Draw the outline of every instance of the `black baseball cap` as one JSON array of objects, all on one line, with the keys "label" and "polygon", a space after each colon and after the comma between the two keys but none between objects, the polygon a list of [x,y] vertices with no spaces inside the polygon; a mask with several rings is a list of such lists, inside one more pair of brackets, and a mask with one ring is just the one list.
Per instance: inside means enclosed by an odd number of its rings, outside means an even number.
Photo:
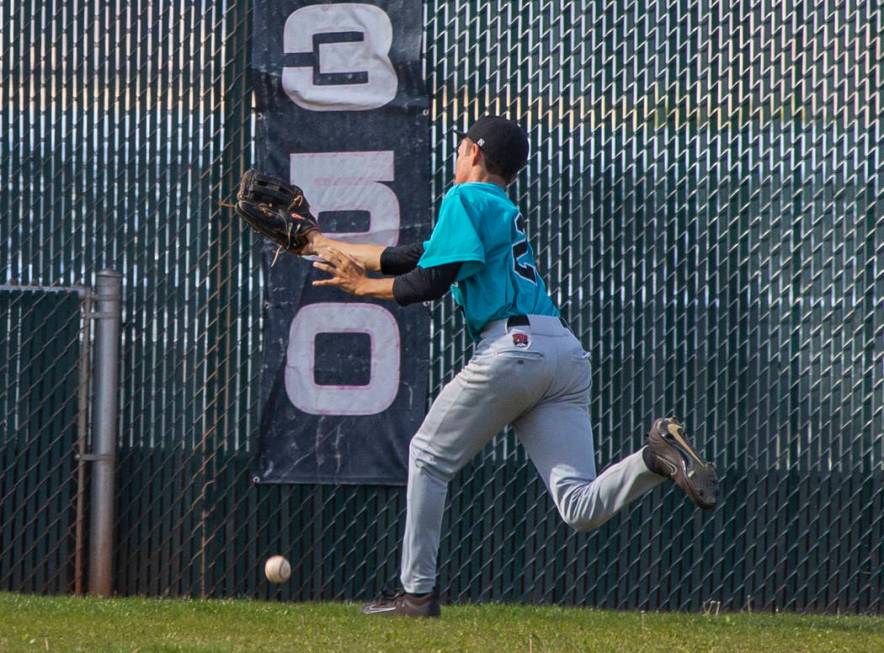
[{"label": "black baseball cap", "polygon": [[479,118],[464,135],[477,144],[487,157],[503,169],[507,176],[514,176],[527,162],[529,151],[529,143],[527,135],[518,123],[503,117],[490,115]]}]

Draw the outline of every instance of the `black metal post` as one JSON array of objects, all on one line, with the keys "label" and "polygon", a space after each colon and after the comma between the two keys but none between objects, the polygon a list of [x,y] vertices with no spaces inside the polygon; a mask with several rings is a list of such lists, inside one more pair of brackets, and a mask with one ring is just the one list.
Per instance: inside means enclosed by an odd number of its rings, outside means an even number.
[{"label": "black metal post", "polygon": [[117,437],[121,319],[122,275],[114,270],[98,271],[94,300],[95,312],[91,315],[95,320],[93,423],[92,454],[87,458],[93,461],[90,510],[89,593],[98,596],[110,596],[112,592],[112,571],[114,504],[114,481]]}]

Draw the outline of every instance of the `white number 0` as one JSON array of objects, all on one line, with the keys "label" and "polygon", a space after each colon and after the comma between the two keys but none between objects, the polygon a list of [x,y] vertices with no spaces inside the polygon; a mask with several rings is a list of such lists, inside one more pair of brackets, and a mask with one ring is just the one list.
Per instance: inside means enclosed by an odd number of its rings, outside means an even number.
[{"label": "white number 0", "polygon": [[[306,413],[324,415],[370,415],[383,412],[393,403],[399,390],[400,374],[400,353],[399,330],[395,317],[387,310],[379,306],[361,303],[318,303],[305,306],[299,310],[292,322],[290,329],[284,378],[287,396],[295,407]],[[317,385],[314,376],[316,335],[321,333],[364,333],[370,337],[371,345],[370,379],[368,385]]]}]

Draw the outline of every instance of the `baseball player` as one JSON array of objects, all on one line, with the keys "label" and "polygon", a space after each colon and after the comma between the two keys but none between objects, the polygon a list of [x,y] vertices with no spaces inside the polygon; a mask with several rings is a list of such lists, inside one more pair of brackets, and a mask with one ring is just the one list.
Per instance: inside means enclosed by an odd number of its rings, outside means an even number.
[{"label": "baseball player", "polygon": [[[528,137],[518,124],[502,117],[486,116],[474,123],[459,143],[453,187],[445,194],[431,238],[422,244],[388,247],[342,243],[312,231],[305,252],[324,258],[313,265],[331,276],[313,283],[319,286],[335,286],[354,295],[393,300],[402,305],[439,299],[450,290],[462,309],[469,334],[477,341],[470,361],[439,394],[410,444],[407,492],[407,512],[401,563],[401,590],[364,605],[363,613],[439,617],[440,609],[436,572],[443,510],[449,481],[492,437],[510,423],[542,478],[563,520],[579,532],[597,528],[624,507],[669,477],[699,508],[713,509],[718,495],[715,471],[688,442],[682,425],[672,418],[655,419],[642,449],[597,474],[589,413],[591,372],[587,353],[560,317],[540,275],[516,205],[508,197],[505,189],[528,159]],[[378,271],[388,276],[381,278],[366,277],[366,271]]]}]

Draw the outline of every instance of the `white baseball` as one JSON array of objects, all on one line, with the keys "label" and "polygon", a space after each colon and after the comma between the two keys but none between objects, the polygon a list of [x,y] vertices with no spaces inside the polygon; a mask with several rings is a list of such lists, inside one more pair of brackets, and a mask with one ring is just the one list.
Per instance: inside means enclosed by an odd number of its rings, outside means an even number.
[{"label": "white baseball", "polygon": [[267,559],[265,563],[265,574],[268,580],[273,583],[282,583],[288,580],[291,575],[291,566],[288,560],[283,555],[276,555]]}]

